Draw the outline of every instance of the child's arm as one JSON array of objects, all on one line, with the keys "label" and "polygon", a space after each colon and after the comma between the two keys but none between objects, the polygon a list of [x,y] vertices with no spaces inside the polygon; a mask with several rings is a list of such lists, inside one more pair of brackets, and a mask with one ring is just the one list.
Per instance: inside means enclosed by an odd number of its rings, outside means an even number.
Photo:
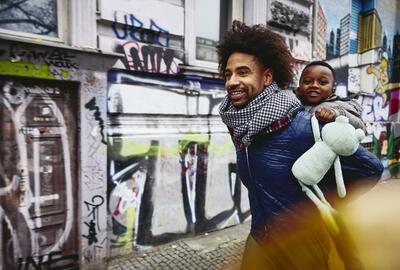
[{"label": "child's arm", "polygon": [[[349,123],[355,128],[361,128],[365,133],[366,129],[366,128],[365,124],[361,118],[362,107],[360,105],[356,99],[353,99],[343,102],[337,103],[338,106],[333,107],[337,111],[338,115],[342,115],[347,117],[349,119]],[[343,104],[341,105],[338,104]]]},{"label": "child's arm", "polygon": [[322,103],[315,108],[315,114],[318,120],[325,123],[331,122],[335,120],[337,116],[341,115],[345,116],[349,119],[349,123],[355,128],[360,128],[365,131],[366,129],[365,124],[361,118],[361,113],[362,109],[357,100],[353,99],[345,101],[326,102]]}]

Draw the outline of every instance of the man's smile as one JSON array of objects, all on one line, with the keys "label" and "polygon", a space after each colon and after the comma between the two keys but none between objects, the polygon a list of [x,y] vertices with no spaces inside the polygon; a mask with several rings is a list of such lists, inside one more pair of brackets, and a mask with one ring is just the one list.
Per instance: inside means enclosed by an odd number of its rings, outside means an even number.
[{"label": "man's smile", "polygon": [[243,89],[237,88],[236,89],[228,90],[228,93],[232,101],[236,101],[241,99],[245,95],[245,91]]}]

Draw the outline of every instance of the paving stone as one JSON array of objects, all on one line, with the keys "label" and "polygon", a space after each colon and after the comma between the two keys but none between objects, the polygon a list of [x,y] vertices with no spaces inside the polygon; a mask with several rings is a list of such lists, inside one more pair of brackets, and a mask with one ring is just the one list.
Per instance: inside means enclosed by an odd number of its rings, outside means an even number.
[{"label": "paving stone", "polygon": [[189,270],[199,270],[236,269],[235,266],[239,266],[245,243],[250,227],[248,223],[225,229],[203,235],[179,240],[169,244],[142,252],[137,252],[133,254],[111,260],[108,264],[108,270],[129,270],[133,269],[142,270]]}]

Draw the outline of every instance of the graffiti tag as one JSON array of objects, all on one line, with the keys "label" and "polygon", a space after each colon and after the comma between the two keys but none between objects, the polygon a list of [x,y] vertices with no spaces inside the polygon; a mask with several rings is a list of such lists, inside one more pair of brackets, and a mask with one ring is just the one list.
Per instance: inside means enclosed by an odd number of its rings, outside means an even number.
[{"label": "graffiti tag", "polygon": [[[114,13],[114,21],[112,25],[112,29],[116,37],[123,40],[130,39],[137,41],[142,42],[157,44],[164,47],[169,47],[169,31],[166,30],[157,25],[154,20],[150,19],[149,29],[144,29],[144,23],[132,14],[123,14],[123,19],[124,23],[122,28],[122,32],[118,31],[117,27],[118,17],[118,13],[116,10]],[[162,36],[166,36],[163,39]]]}]

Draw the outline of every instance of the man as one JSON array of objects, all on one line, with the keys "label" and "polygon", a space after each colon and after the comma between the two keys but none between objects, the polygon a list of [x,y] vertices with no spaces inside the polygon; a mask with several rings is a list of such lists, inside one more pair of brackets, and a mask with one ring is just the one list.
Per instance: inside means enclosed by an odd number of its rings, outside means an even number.
[{"label": "man", "polygon": [[[260,25],[248,26],[235,20],[231,30],[225,34],[218,47],[220,72],[225,76],[227,95],[220,105],[220,116],[228,128],[236,148],[238,173],[248,190],[252,221],[250,234],[248,238],[242,264],[242,269],[360,269],[361,265],[350,242],[345,236],[333,236],[322,221],[317,209],[305,195],[291,172],[292,164],[314,144],[310,121],[311,115],[303,111],[300,103],[291,92],[280,90],[292,82],[292,69],[293,59],[282,38],[277,34]],[[351,157],[341,157],[343,174],[349,193],[353,185],[366,182],[370,187],[377,182],[383,170],[382,164],[377,158],[361,147]],[[323,192],[328,192],[334,187],[335,179],[332,169],[319,184]]]}]

